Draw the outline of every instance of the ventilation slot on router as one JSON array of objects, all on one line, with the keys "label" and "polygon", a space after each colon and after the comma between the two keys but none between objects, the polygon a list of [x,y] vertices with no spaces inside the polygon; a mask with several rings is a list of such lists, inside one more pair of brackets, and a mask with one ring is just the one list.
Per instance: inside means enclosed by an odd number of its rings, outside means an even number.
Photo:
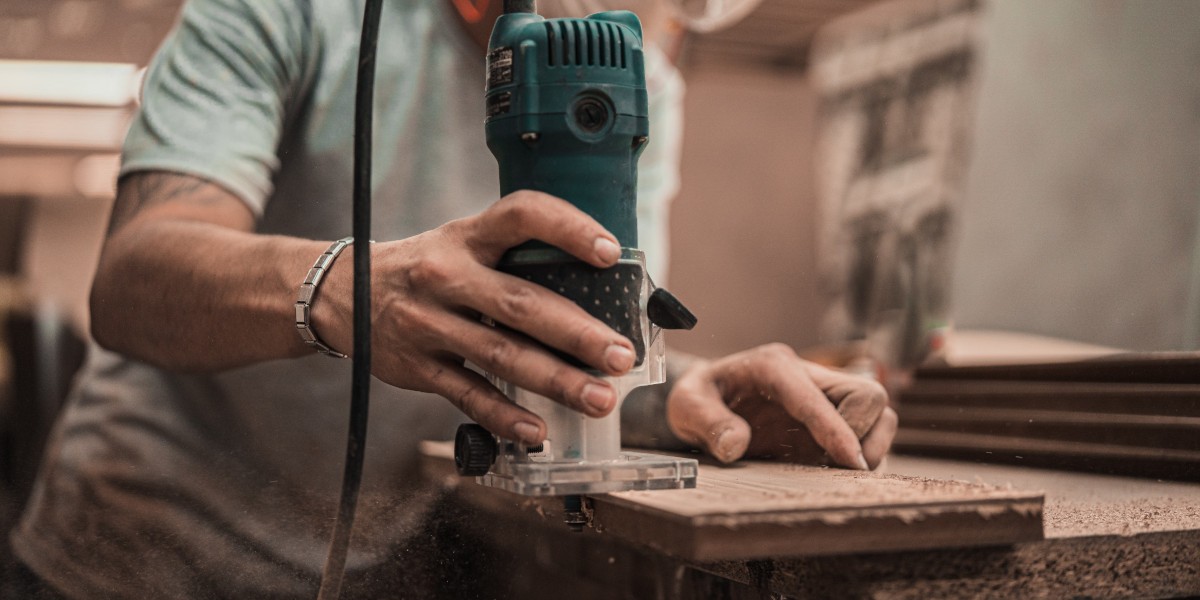
[{"label": "ventilation slot on router", "polygon": [[626,47],[626,39],[624,29],[612,23],[574,19],[545,22],[547,41],[547,65],[552,66],[594,66],[627,68]]}]

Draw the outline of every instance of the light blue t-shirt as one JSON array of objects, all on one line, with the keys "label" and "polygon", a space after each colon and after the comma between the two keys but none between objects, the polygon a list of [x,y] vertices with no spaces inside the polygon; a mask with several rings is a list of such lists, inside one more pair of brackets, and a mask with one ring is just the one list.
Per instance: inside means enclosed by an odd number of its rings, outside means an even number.
[{"label": "light blue t-shirt", "polygon": [[[28,510],[12,539],[18,558],[69,596],[81,598],[313,597],[339,491],[348,415],[349,363],[320,356],[268,362],[209,376],[172,373],[93,347],[81,379],[55,432]],[[164,169],[199,176],[232,190],[256,214],[258,232],[331,240],[350,233],[351,139],[361,0],[192,0],[148,70],[142,106],[125,143],[122,173]],[[483,52],[470,41],[445,0],[389,0],[382,18],[376,97],[374,239],[404,238],[483,210],[498,197],[498,174],[483,135]],[[423,439],[447,439],[462,416],[441,398],[400,390],[375,382],[365,472],[349,570],[388,560],[388,550],[409,536],[429,492],[416,489],[416,444]],[[659,52],[646,52],[651,91],[651,142],[640,161],[639,237],[660,285],[667,260],[664,227],[668,200],[676,193],[682,81]]]}]

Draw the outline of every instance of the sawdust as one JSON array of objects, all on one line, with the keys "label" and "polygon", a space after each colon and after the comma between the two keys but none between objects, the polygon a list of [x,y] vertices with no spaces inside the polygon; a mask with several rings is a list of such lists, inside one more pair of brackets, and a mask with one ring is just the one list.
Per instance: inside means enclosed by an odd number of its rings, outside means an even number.
[{"label": "sawdust", "polygon": [[1200,529],[1200,485],[1185,483],[995,465],[977,464],[902,456],[895,456],[891,465],[894,471],[950,478],[970,478],[979,483],[1000,484],[1012,489],[1042,490],[1046,494],[1043,514],[1045,533],[1048,538],[1063,538],[1100,535],[1130,536],[1145,533]]},{"label": "sawdust", "polygon": [[1200,504],[1193,499],[1169,498],[1148,498],[1113,502],[1048,499],[1044,511],[1044,520],[1047,536],[1058,538],[1117,534],[1125,537],[1144,533],[1189,530],[1200,530]]}]

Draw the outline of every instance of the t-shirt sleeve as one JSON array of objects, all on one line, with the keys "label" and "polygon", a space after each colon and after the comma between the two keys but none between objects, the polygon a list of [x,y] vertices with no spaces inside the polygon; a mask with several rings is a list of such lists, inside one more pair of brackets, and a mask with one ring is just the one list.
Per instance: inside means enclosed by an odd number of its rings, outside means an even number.
[{"label": "t-shirt sleeve", "polygon": [[657,47],[648,44],[645,51],[649,99],[650,141],[639,160],[638,197],[638,214],[639,246],[646,253],[650,274],[657,285],[665,287],[669,262],[669,205],[680,189],[679,167],[683,130],[683,111],[684,83],[678,71]]},{"label": "t-shirt sleeve", "polygon": [[260,216],[273,189],[272,178],[279,165],[277,150],[286,116],[304,80],[308,54],[312,51],[309,3],[278,0],[191,0],[184,6],[178,23],[150,64],[143,84],[141,105],[134,118],[124,144],[120,175],[149,170],[166,170],[197,176],[220,184],[241,198],[256,216]]}]

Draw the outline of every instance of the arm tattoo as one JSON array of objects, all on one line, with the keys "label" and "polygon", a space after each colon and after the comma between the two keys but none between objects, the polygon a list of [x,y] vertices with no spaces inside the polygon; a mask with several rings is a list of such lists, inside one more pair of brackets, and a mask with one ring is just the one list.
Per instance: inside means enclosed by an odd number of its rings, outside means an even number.
[{"label": "arm tattoo", "polygon": [[151,206],[173,202],[184,202],[201,205],[214,203],[220,196],[229,194],[214,183],[194,176],[164,171],[148,171],[131,174],[121,179],[118,186],[118,194],[114,203],[107,234],[111,236],[118,228],[127,223],[140,211]]}]

